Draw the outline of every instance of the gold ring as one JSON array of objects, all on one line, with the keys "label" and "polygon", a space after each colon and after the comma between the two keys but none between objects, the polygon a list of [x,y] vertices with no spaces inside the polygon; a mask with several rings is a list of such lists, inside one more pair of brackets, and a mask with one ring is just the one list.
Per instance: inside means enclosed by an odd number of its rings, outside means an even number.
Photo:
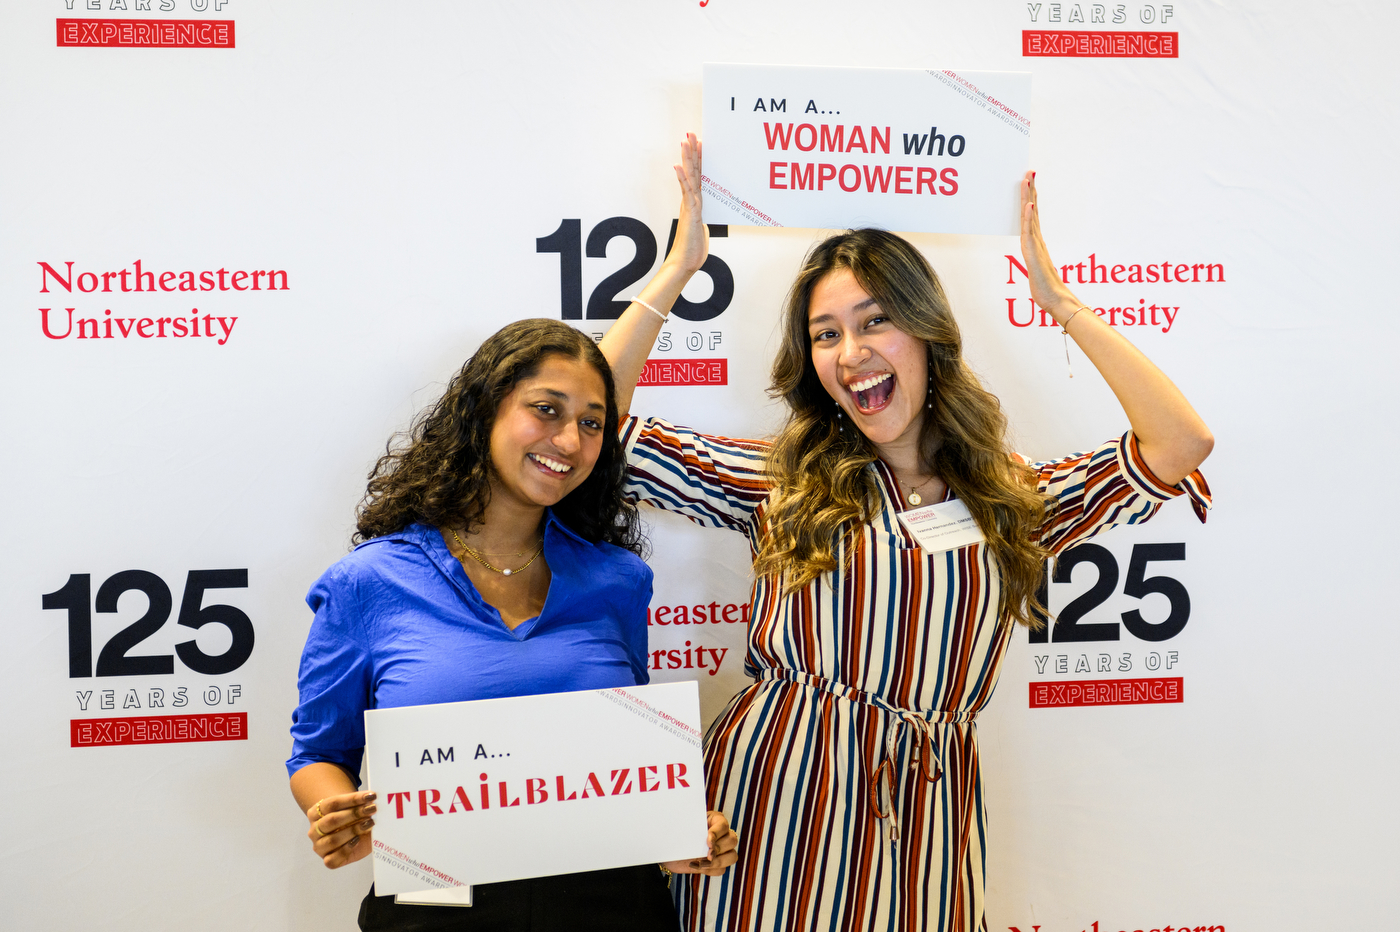
[{"label": "gold ring", "polygon": [[313,821],[313,827],[316,831],[321,837],[328,837],[328,833],[323,832],[319,827],[318,823]]},{"label": "gold ring", "polygon": [[324,817],[321,807],[322,801],[318,801],[316,805],[317,817],[318,820]]}]

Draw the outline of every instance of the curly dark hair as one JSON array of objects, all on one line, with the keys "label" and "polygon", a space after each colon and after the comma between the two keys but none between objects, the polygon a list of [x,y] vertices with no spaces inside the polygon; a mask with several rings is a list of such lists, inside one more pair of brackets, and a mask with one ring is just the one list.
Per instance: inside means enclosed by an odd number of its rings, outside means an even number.
[{"label": "curly dark hair", "polygon": [[622,497],[626,463],[618,435],[618,410],[611,368],[591,338],[558,320],[530,319],[513,322],[486,339],[451,381],[441,399],[416,417],[409,430],[392,436],[370,474],[366,493],[358,508],[354,543],[396,532],[415,522],[444,526],[465,520],[469,529],[480,525],[491,491],[490,438],[500,404],[519,382],[536,374],[546,357],[553,355],[586,361],[599,373],[605,386],[606,412],[601,452],[588,478],[552,508],[557,517],[590,542],[607,542],[644,556],[645,545],[636,506]]}]

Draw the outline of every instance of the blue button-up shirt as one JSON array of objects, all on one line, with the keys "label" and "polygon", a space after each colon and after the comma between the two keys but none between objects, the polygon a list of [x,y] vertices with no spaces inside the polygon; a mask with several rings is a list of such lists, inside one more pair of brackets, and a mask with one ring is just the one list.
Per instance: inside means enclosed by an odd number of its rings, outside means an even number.
[{"label": "blue button-up shirt", "polygon": [[543,550],[552,578],[542,613],[510,630],[494,607],[484,601],[436,529],[421,524],[363,543],[327,571],[310,589],[306,602],[316,613],[299,666],[299,704],[293,716],[293,753],[287,764],[289,775],[315,761],[332,762],[358,774],[364,743],[363,711],[368,709],[647,684],[648,674],[646,615],[652,592],[652,572],[638,556],[610,544],[590,544],[548,513]]}]

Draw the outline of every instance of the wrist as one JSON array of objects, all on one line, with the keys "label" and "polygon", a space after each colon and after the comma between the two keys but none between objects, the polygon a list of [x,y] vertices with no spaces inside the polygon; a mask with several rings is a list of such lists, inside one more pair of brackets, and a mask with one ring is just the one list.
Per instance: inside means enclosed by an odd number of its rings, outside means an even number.
[{"label": "wrist", "polygon": [[1071,293],[1066,292],[1057,294],[1050,301],[1041,303],[1041,307],[1050,314],[1057,323],[1063,325],[1065,321],[1079,309],[1085,307],[1084,303]]}]

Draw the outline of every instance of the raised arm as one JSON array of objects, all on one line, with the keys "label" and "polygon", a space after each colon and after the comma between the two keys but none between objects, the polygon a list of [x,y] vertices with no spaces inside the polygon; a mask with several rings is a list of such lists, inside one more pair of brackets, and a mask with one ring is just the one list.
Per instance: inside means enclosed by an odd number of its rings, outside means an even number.
[{"label": "raised arm", "polygon": [[[701,160],[701,143],[692,133],[687,135],[681,146],[681,163],[675,167],[682,194],[676,238],[659,271],[636,297],[662,314],[667,314],[691,277],[705,262],[708,252],[708,231],[703,221],[700,182]],[[629,412],[633,392],[663,322],[661,317],[638,302],[633,302],[611,327],[600,343],[600,348],[613,370],[619,413],[624,416]]]},{"label": "raised arm", "polygon": [[1084,305],[1061,280],[1042,237],[1033,172],[1028,172],[1021,186],[1021,245],[1028,272],[1032,298],[1064,328],[1109,384],[1128,417],[1142,456],[1154,475],[1163,482],[1173,486],[1194,471],[1213,449],[1213,436],[1194,409],[1169,378],[1123,336]]}]

